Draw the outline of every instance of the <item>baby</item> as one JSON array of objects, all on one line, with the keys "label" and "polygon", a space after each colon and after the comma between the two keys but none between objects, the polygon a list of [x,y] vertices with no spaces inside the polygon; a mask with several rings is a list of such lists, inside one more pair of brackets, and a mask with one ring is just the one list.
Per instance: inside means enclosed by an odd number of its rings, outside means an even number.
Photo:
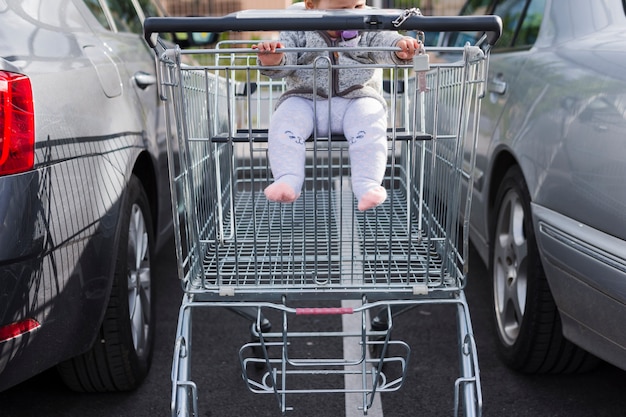
[{"label": "baby", "polygon": [[[308,65],[309,69],[268,69],[261,72],[273,78],[286,78],[286,91],[280,98],[270,122],[268,134],[268,146],[269,160],[274,180],[264,191],[268,200],[283,203],[293,203],[300,195],[305,176],[306,141],[317,128],[317,135],[343,134],[348,142],[351,167],[352,190],[358,201],[358,209],[364,211],[380,205],[388,196],[382,184],[387,164],[387,105],[381,94],[382,78],[381,69],[365,68],[361,64],[384,63],[404,64],[411,60],[419,49],[418,40],[390,31],[290,31],[282,32],[279,41],[262,42],[252,47],[258,50],[258,61],[261,66]],[[304,0],[305,9],[365,9],[365,0]],[[400,49],[395,52],[356,50],[337,53],[304,51],[300,53],[282,53],[280,48],[324,48],[337,46],[358,47],[396,47]],[[316,69],[315,79],[310,65],[321,62],[318,57],[328,58],[333,65],[342,65],[342,69],[333,69],[333,76],[329,77],[328,68]]]}]

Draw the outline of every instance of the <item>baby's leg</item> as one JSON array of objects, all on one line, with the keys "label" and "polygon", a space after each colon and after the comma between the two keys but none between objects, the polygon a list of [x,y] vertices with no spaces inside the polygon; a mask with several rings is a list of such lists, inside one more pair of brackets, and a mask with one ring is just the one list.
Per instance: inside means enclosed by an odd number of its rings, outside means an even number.
[{"label": "baby's leg", "polygon": [[353,191],[358,201],[358,209],[364,211],[375,207],[384,202],[387,196],[387,191],[381,186],[386,169],[388,148],[386,135],[387,125],[387,117],[385,108],[377,99],[366,97],[352,100],[344,115],[343,123],[345,136],[349,143],[349,150]]},{"label": "baby's leg", "polygon": [[304,180],[305,152],[306,154],[305,142],[313,132],[313,109],[310,101],[299,97],[292,97],[285,100],[276,110],[271,119],[268,134],[268,150],[270,166],[275,181],[264,190],[266,197],[271,201],[286,203],[292,203],[299,197]]}]

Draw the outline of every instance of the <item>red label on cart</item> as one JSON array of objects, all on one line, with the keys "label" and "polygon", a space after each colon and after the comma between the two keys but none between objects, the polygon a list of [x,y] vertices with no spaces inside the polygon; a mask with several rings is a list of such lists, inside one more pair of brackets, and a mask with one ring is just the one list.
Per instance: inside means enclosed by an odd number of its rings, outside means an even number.
[{"label": "red label on cart", "polygon": [[340,308],[296,308],[296,315],[332,315],[349,314],[353,314],[354,311],[353,308]]}]

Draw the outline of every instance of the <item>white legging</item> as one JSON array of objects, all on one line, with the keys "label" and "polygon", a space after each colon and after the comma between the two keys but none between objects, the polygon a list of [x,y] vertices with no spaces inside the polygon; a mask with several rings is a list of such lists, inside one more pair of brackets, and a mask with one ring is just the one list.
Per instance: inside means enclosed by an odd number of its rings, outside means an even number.
[{"label": "white legging", "polygon": [[381,185],[385,174],[387,159],[387,120],[386,109],[379,100],[369,97],[350,99],[335,97],[330,100],[311,100],[294,96],[286,99],[276,110],[271,119],[268,135],[269,145],[269,159],[274,181],[288,183],[298,195],[304,183],[306,150],[305,142],[313,133],[315,120],[317,124],[317,136],[327,136],[330,125],[331,134],[343,134],[349,144],[349,151],[353,192],[358,200],[367,192]]}]

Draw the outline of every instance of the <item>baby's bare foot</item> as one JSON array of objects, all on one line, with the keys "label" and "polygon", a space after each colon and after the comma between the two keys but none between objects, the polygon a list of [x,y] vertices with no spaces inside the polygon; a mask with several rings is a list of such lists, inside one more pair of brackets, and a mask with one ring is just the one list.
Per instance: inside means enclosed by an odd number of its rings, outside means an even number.
[{"label": "baby's bare foot", "polygon": [[361,211],[365,211],[373,208],[379,205],[385,201],[387,197],[387,193],[384,187],[379,186],[364,194],[361,198],[358,203],[358,209]]},{"label": "baby's bare foot", "polygon": [[285,183],[276,182],[265,188],[264,193],[267,199],[271,201],[283,203],[291,203],[295,201],[300,196],[293,189],[292,187]]}]

